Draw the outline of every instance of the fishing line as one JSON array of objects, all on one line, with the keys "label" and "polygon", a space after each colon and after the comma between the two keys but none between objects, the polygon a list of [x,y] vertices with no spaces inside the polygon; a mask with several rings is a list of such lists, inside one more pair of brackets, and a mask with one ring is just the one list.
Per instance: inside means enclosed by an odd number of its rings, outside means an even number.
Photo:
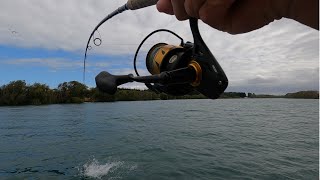
[{"label": "fishing line", "polygon": [[138,47],[135,54],[133,62],[134,66],[134,70],[137,76],[140,76],[137,70],[136,62],[137,60],[138,54],[141,48],[145,41],[149,38],[154,34],[160,32],[166,32],[170,33],[175,36],[179,39],[181,40],[180,46],[181,44],[181,47],[184,43],[184,42],[183,38],[178,35],[174,32],[166,29],[160,29],[156,30],[152,32],[144,38]]},{"label": "fishing line", "polygon": [[[105,17],[94,29],[90,35],[90,36],[87,43],[85,51],[84,61],[83,78],[83,82],[85,85],[85,78],[86,66],[86,62],[87,54],[88,50],[91,50],[92,48],[90,45],[91,40],[93,37],[93,41],[94,45],[99,46],[103,43],[102,42],[101,36],[98,30],[98,28],[108,20],[115,16],[116,15],[121,13],[127,10],[128,10],[127,4],[124,5],[120,7],[116,10],[114,11],[110,14]],[[94,38],[94,35],[97,31],[99,35],[99,38]]]}]

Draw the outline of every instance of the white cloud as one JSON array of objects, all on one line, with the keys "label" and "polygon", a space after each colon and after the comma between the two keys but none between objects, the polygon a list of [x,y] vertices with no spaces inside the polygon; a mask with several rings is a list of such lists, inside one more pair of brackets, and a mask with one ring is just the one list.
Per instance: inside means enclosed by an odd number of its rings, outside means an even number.
[{"label": "white cloud", "polygon": [[[283,19],[272,23],[270,25],[250,33],[238,35],[231,35],[215,30],[200,22],[200,30],[206,43],[225,70],[230,82],[230,90],[246,87],[259,90],[263,90],[261,82],[269,87],[281,90],[288,88],[295,89],[309,87],[316,87],[319,83],[319,32],[291,20]],[[2,0],[0,10],[0,44],[22,47],[40,47],[50,49],[59,49],[76,52],[83,53],[89,35],[98,22],[109,13],[126,2],[125,0],[88,1],[80,0],[57,1],[51,0]],[[125,12],[113,18],[99,29],[104,43],[99,47],[94,47],[90,54],[97,53],[107,55],[133,55],[140,41],[150,32],[159,28],[166,28],[173,30],[187,40],[192,41],[192,37],[189,28],[188,22],[179,22],[174,17],[163,14],[157,12],[155,6],[141,10]],[[180,43],[173,36],[162,33],[151,38],[143,49],[145,51],[153,44],[161,41],[175,43]],[[53,58],[39,63],[54,67],[69,66]],[[91,66],[107,67],[115,71],[111,62],[107,61],[105,65],[100,63]],[[81,60],[74,62],[76,67],[82,66]],[[92,61],[89,56],[88,63]]]},{"label": "white cloud", "polygon": [[[40,66],[49,68],[51,72],[56,72],[56,70],[67,69],[76,69],[83,68],[83,64],[82,60],[76,60],[60,58],[24,58],[26,59],[21,59],[7,60],[0,62],[3,64],[17,65],[24,66]],[[89,63],[85,66],[93,68],[99,68],[99,69],[108,67],[109,65],[108,63],[98,62],[94,63]]]}]

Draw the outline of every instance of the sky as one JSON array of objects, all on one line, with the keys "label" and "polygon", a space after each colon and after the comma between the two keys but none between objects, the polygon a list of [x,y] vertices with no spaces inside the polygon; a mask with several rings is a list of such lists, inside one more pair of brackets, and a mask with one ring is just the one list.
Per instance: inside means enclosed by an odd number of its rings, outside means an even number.
[{"label": "sky", "polygon": [[[16,80],[24,80],[29,84],[37,82],[46,84],[53,88],[57,87],[59,83],[76,80],[82,83],[83,75],[83,64],[84,52],[88,38],[92,30],[106,15],[125,3],[127,0],[70,0],[66,1],[46,0],[1,0],[0,12],[0,86]],[[226,91],[234,91],[275,94],[280,94],[305,90],[319,90],[319,32],[292,20],[283,18],[255,31],[246,34],[234,35],[218,31],[199,21],[200,31],[204,40],[224,70],[229,80],[229,86]],[[97,47],[92,44],[92,49],[88,52],[86,78],[85,84],[90,87],[95,87],[94,77],[101,71],[107,71],[113,74],[125,74],[134,73],[133,66],[133,57],[138,46],[145,36],[156,29],[163,28],[171,30],[183,37],[185,41],[193,41],[188,21],[178,21],[175,17],[158,12],[155,6],[135,11],[127,11],[106,22],[99,30],[102,40],[101,46]],[[161,33],[150,38],[143,47],[138,59],[138,68],[142,75],[148,75],[144,59],[147,51],[155,44],[161,42],[178,45],[180,41],[168,33]],[[132,83],[123,87],[144,89],[144,84]]]}]

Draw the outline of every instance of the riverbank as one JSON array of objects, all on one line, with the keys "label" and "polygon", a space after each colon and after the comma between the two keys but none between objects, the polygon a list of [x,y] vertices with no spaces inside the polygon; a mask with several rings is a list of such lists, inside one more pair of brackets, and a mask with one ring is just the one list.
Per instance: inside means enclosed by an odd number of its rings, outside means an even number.
[{"label": "riverbank", "polygon": [[[127,101],[136,101],[159,100],[189,99],[206,99],[208,98],[196,91],[184,96],[174,96],[163,93],[158,94],[149,90],[125,89],[119,89],[116,94],[112,95],[100,92],[97,88],[89,88],[83,84],[76,81],[65,82],[60,84],[57,88],[53,89],[49,88],[46,84],[35,83],[29,86],[25,81],[18,80],[20,81],[14,81],[0,87],[0,106],[10,106],[33,105],[60,104],[66,104],[90,102],[104,102]],[[312,99],[319,99],[319,91],[299,91],[301,92],[289,93],[282,95],[269,95],[265,94],[261,95],[253,93],[237,92],[226,92],[221,95],[219,99],[244,98],[289,98]]]}]

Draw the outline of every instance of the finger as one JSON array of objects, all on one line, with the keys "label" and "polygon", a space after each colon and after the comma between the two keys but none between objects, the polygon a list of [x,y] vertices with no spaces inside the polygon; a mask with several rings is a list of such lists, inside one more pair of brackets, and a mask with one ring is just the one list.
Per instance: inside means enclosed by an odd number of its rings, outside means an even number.
[{"label": "finger", "polygon": [[159,0],[157,3],[157,8],[159,12],[163,12],[164,13],[173,15],[174,14],[173,9],[171,2],[171,0]]},{"label": "finger", "polygon": [[274,15],[272,11],[272,6],[271,2],[267,0],[263,1],[257,1],[253,0],[253,2],[251,1],[241,1],[241,3],[236,2],[233,4],[228,16],[230,17],[230,24],[232,24],[228,30],[227,28],[227,32],[231,34],[236,34],[249,32],[260,28],[268,24],[276,19],[277,15]]},{"label": "finger", "polygon": [[175,15],[177,19],[181,21],[181,20],[185,20],[189,18],[188,14],[187,14],[185,9],[184,6],[184,1],[186,0],[171,0],[171,2],[173,9]]},{"label": "finger", "polygon": [[236,0],[213,0],[209,1],[206,1],[202,6],[199,11],[199,15],[201,20],[207,24],[217,29],[222,31],[226,31],[227,29],[231,28],[231,22],[229,14],[229,10],[232,5],[235,1]]},{"label": "finger", "polygon": [[199,11],[201,7],[205,2],[207,0],[185,0],[184,7],[185,5],[185,9],[187,13],[190,17],[200,18],[199,15]]}]

